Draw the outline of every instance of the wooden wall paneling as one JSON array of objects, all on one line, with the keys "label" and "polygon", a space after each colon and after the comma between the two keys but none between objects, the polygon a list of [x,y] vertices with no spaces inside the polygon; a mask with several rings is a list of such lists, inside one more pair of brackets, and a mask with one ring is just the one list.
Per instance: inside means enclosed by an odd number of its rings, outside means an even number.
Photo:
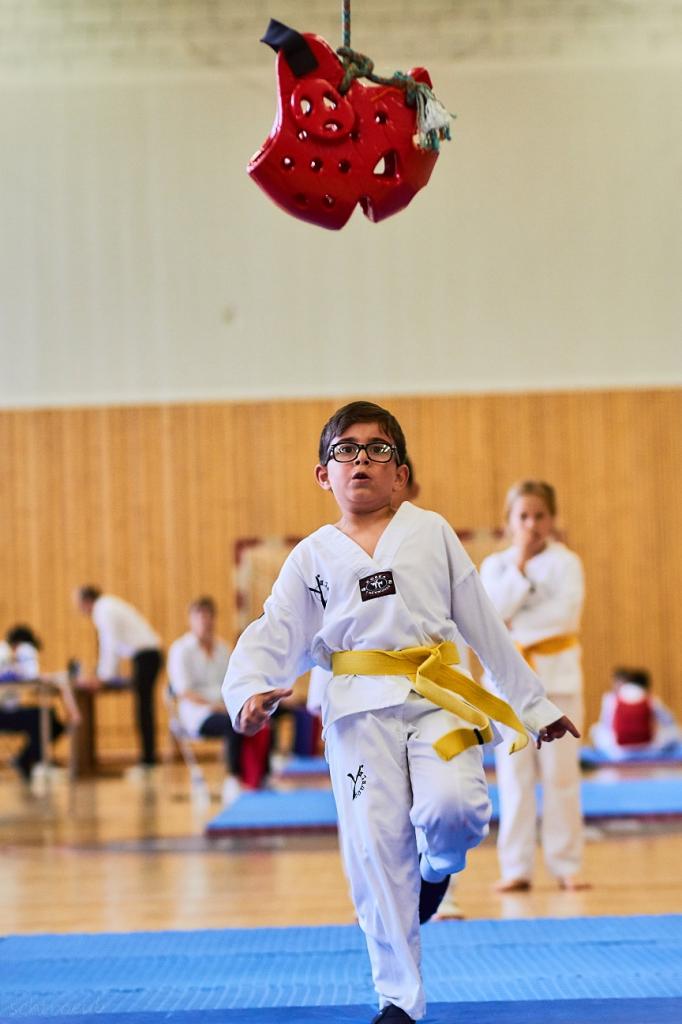
[{"label": "wooden wall paneling", "polygon": [[[44,667],[59,668],[74,654],[90,665],[95,653],[94,630],[71,610],[70,591],[77,583],[96,582],[136,604],[161,633],[165,647],[186,628],[186,603],[199,592],[212,592],[222,608],[221,629],[229,637],[234,631],[234,544],[244,536],[301,536],[337,517],[335,502],[313,480],[319,432],[328,415],[348,398],[344,396],[310,401],[263,402],[0,412],[0,461],[5,485],[2,512],[5,542],[0,553],[2,631],[19,618],[31,622],[45,639]],[[682,570],[682,455],[679,426],[682,421],[682,391],[663,390],[556,394],[375,397],[402,421],[422,489],[420,502],[441,512],[457,527],[490,529],[501,524],[503,498],[510,483],[520,476],[542,476],[557,486],[561,517],[570,544],[584,558],[587,580],[584,639],[588,721],[594,720],[612,666],[620,661],[650,667],[657,692],[682,716],[682,654],[676,641],[682,629],[679,581]],[[131,755],[135,746],[127,697],[101,702],[102,744],[106,753]]]},{"label": "wooden wall paneling", "polygon": [[[550,424],[553,443],[549,447],[549,453],[556,452],[549,466],[542,466],[543,474],[557,489],[560,528],[569,546],[579,554],[583,562],[586,579],[586,598],[582,621],[583,665],[585,680],[586,710],[585,725],[594,720],[598,711],[601,691],[609,684],[604,680],[600,654],[608,645],[608,623],[604,615],[594,614],[595,596],[599,589],[593,552],[596,538],[602,533],[602,545],[605,538],[598,504],[605,490],[600,483],[603,477],[604,429],[600,423],[599,408],[584,402],[582,395],[564,395],[559,411],[550,407],[545,413],[543,424]],[[591,457],[596,451],[598,458],[596,463]]]},{"label": "wooden wall paneling", "polygon": [[86,570],[95,575],[93,582],[100,580],[103,586],[113,585],[104,581],[111,578],[113,559],[112,546],[116,527],[115,522],[117,491],[117,482],[113,473],[116,439],[111,437],[110,423],[116,410],[102,408],[91,412],[95,437],[95,445],[93,451],[94,461],[91,465],[92,487],[96,495],[96,503],[92,509],[93,520],[90,526],[94,528],[91,538],[91,551],[92,567]]},{"label": "wooden wall paneling", "polygon": [[228,539],[233,533],[233,512],[226,499],[232,486],[225,464],[232,424],[228,408],[211,405],[199,407],[194,424],[192,449],[190,456],[196,464],[197,484],[195,495],[195,560],[190,579],[191,592],[186,595],[185,604],[201,592],[210,593],[218,602],[222,611],[221,628],[229,633],[231,600],[228,606],[227,584],[231,574],[232,554]]},{"label": "wooden wall paneling", "polygon": [[[40,632],[47,628],[51,634],[57,624],[54,618],[55,591],[62,594],[65,589],[65,567],[63,554],[65,545],[64,526],[64,506],[66,498],[63,483],[63,431],[64,418],[53,411],[44,411],[28,422],[31,434],[27,461],[29,494],[39,496],[37,501],[30,497],[26,513],[29,524],[30,546],[26,565],[32,591],[35,624]],[[60,596],[59,603],[63,605],[64,599]]]},{"label": "wooden wall paneling", "polygon": [[579,432],[580,456],[574,468],[575,475],[567,492],[574,498],[570,519],[566,518],[566,526],[573,546],[583,559],[586,577],[586,600],[582,626],[583,641],[587,724],[596,719],[601,694],[609,685],[610,662],[615,654],[614,624],[622,619],[618,606],[618,590],[613,585],[618,572],[614,549],[614,524],[611,519],[615,495],[620,493],[619,485],[612,489],[609,483],[609,473],[620,474],[623,469],[611,449],[613,411],[607,399],[597,404],[590,403],[587,395],[577,402],[577,425]]},{"label": "wooden wall paneling", "polygon": [[[193,437],[192,409],[187,406],[178,406],[169,410],[168,433],[163,440],[165,477],[162,493],[166,505],[164,514],[168,532],[166,536],[163,554],[168,574],[164,584],[170,589],[169,604],[175,611],[171,613],[172,633],[178,635],[183,630],[186,620],[185,613],[187,600],[193,584],[192,571],[196,571],[197,553],[200,542],[192,517],[192,505],[204,500],[196,485],[196,478],[200,475],[202,467],[194,468],[196,464],[192,449]],[[182,608],[182,622],[177,621]],[[170,642],[175,636],[167,636],[166,641]]]},{"label": "wooden wall paneling", "polygon": [[617,543],[627,552],[627,560],[621,565],[618,583],[626,597],[621,597],[619,604],[629,636],[635,640],[634,663],[651,667],[655,677],[660,677],[660,657],[664,644],[662,611],[666,596],[662,590],[660,572],[650,570],[663,561],[660,532],[660,519],[652,507],[656,461],[660,458],[656,418],[652,415],[654,396],[650,396],[648,415],[640,416],[631,395],[625,393],[613,397],[613,404],[618,407],[617,430],[610,444],[619,457],[628,460],[623,472],[621,500],[628,508],[627,519],[623,521]]},{"label": "wooden wall paneling", "polygon": [[[98,464],[92,467],[93,477],[97,484],[101,502],[101,517],[99,521],[99,537],[93,541],[99,557],[94,560],[97,568],[90,571],[90,581],[102,587],[104,591],[119,595],[139,607],[138,593],[144,585],[141,566],[133,561],[135,555],[137,522],[131,511],[136,480],[131,462],[131,441],[139,411],[136,407],[105,409],[98,419]],[[134,741],[132,694],[102,694],[97,703],[98,750],[103,757],[120,754],[133,756],[136,749]]]},{"label": "wooden wall paneling", "polygon": [[36,578],[36,567],[39,551],[39,538],[38,516],[31,496],[39,492],[42,499],[42,490],[38,491],[36,444],[36,436],[38,429],[38,423],[24,421],[19,432],[18,443],[19,475],[17,493],[17,505],[16,509],[19,519],[17,554],[21,561],[17,564],[18,575],[14,581],[20,606],[34,615],[37,601]]},{"label": "wooden wall paneling", "polygon": [[3,586],[0,590],[0,607],[3,617],[2,633],[22,611],[19,568],[21,564],[21,551],[24,538],[24,522],[19,512],[20,492],[26,478],[20,464],[21,454],[19,438],[22,422],[19,418],[6,414],[2,418],[0,456],[3,484],[3,499],[0,503],[0,519],[3,542],[0,546],[0,569],[2,573]]},{"label": "wooden wall paneling", "polygon": [[680,583],[682,568],[682,412],[679,392],[662,391],[651,395],[650,410],[654,426],[652,442],[652,480],[648,490],[644,521],[638,526],[646,531],[649,523],[656,524],[658,541],[655,560],[643,568],[648,576],[656,579],[656,590],[659,596],[660,646],[658,653],[658,671],[654,678],[654,686],[666,703],[675,707],[682,716],[682,663],[679,640],[682,635],[682,601],[680,597]]}]

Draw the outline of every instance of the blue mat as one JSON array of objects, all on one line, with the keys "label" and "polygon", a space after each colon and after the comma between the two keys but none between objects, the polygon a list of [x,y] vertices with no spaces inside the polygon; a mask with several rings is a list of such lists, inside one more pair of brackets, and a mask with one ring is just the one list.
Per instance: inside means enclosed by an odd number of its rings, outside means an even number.
[{"label": "blue mat", "polygon": [[[645,999],[627,999],[555,1000],[549,1003],[529,1002],[485,1002],[485,1019],[481,1017],[481,1003],[431,1003],[422,1024],[679,1024],[682,1019],[682,998],[649,998]],[[330,1006],[223,1010],[213,1011],[180,1010],[158,1013],[153,1012],[75,1015],[32,1016],[17,1018],[24,1024],[143,1024],[319,1024],[367,1024],[376,1015],[376,1004],[344,1007]]]},{"label": "blue mat", "polygon": [[326,759],[322,756],[292,756],[286,762],[278,774],[284,777],[295,777],[313,775],[329,775],[329,768]]},{"label": "blue mat", "polygon": [[239,832],[255,833],[276,830],[309,831],[335,831],[337,827],[337,814],[334,798],[330,789],[299,789],[291,792],[251,791],[243,793],[228,807],[223,809],[205,825],[205,834],[210,837]]},{"label": "blue mat", "polygon": [[[682,741],[662,751],[634,751],[624,758],[615,759],[591,747],[582,747],[580,755],[581,765],[591,767],[610,765],[645,764],[671,764],[682,763]],[[311,775],[328,775],[328,764],[323,756],[293,756],[287,760],[280,773],[281,777],[297,777]],[[487,746],[484,750],[484,767],[494,770],[495,762],[493,749]]]},{"label": "blue mat", "polygon": [[[318,928],[267,929],[119,934],[12,936],[0,941],[0,1020],[55,1024],[162,1024],[216,1024],[220,1021],[267,1022],[370,1021],[375,1001],[363,938],[357,926],[330,926]],[[598,1023],[666,1024],[682,1020],[682,915],[653,917],[506,921],[436,922],[423,928],[424,977],[430,999],[428,1024],[483,1024]]]},{"label": "blue mat", "polygon": [[618,766],[632,764],[673,764],[682,762],[682,743],[677,743],[663,750],[655,751],[641,751],[633,750],[624,757],[614,758],[602,752],[589,747],[582,748],[580,756],[581,764],[586,767],[610,765]]},{"label": "blue mat", "polygon": [[[230,807],[224,809],[205,826],[205,834],[210,837],[240,832],[295,831],[330,831],[335,829],[337,821],[335,802],[330,789],[300,789],[284,793],[264,791],[243,793]],[[662,817],[682,815],[682,776],[672,778],[636,779],[608,781],[582,781],[581,788],[584,814],[586,818],[633,817]],[[490,784],[489,789],[493,806],[492,821],[499,818],[499,803],[497,785]],[[538,786],[538,806],[542,803],[541,790]]]}]

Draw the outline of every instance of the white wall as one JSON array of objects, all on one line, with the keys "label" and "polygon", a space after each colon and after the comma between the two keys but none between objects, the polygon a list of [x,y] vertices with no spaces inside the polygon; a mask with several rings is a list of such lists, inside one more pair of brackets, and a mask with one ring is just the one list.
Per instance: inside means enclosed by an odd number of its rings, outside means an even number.
[{"label": "white wall", "polygon": [[[242,49],[230,60],[196,47],[180,50],[175,20],[174,53],[146,48],[113,49],[121,25],[98,23],[97,50],[74,50],[75,27],[60,21],[52,51],[34,41],[30,61],[17,48],[0,65],[0,169],[0,405],[13,406],[340,394],[667,385],[682,384],[682,41],[669,28],[680,25],[680,4],[653,4],[659,19],[646,38],[626,21],[602,36],[570,23],[534,19],[518,4],[514,32],[501,16],[511,5],[470,3],[464,31],[480,45],[455,60],[444,51],[447,0],[433,0],[431,36],[423,5],[391,5],[402,35],[374,32],[372,53],[381,71],[428,63],[438,95],[458,114],[452,143],[445,145],[431,182],[406,212],[375,226],[356,211],[348,227],[335,234],[295,221],[276,209],[246,176],[243,166],[270,129],[275,103],[273,54],[253,42],[266,21],[263,4],[230,34]],[[403,58],[390,44],[406,48],[404,30],[415,8],[423,14],[414,53]],[[474,14],[488,10],[488,44],[473,36]],[[239,5],[202,3],[191,8],[208,18],[211,9],[234,14]],[[663,51],[653,30],[667,27]],[[467,41],[452,32],[451,53]],[[192,7],[184,0],[167,11]]]}]

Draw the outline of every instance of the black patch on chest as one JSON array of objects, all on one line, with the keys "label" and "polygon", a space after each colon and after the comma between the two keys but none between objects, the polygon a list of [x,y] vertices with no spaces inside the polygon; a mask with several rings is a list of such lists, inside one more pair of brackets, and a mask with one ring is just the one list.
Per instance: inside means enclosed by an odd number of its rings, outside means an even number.
[{"label": "black patch on chest", "polygon": [[397,593],[392,571],[388,570],[370,575],[359,580],[359,585],[361,596],[363,602]]}]

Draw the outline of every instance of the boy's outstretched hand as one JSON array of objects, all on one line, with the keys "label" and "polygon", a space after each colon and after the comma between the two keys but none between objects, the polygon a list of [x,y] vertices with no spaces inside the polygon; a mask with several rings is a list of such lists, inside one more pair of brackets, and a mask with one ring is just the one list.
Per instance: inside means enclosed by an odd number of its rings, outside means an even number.
[{"label": "boy's outstretched hand", "polygon": [[290,688],[281,688],[254,695],[246,701],[241,710],[239,717],[239,731],[246,735],[254,735],[264,726],[279,701],[292,695],[294,691]]},{"label": "boy's outstretched hand", "polygon": [[536,745],[539,750],[543,742],[547,743],[561,738],[568,732],[576,738],[580,738],[580,733],[570,719],[566,716],[562,716],[561,718],[545,727],[540,730]]}]

